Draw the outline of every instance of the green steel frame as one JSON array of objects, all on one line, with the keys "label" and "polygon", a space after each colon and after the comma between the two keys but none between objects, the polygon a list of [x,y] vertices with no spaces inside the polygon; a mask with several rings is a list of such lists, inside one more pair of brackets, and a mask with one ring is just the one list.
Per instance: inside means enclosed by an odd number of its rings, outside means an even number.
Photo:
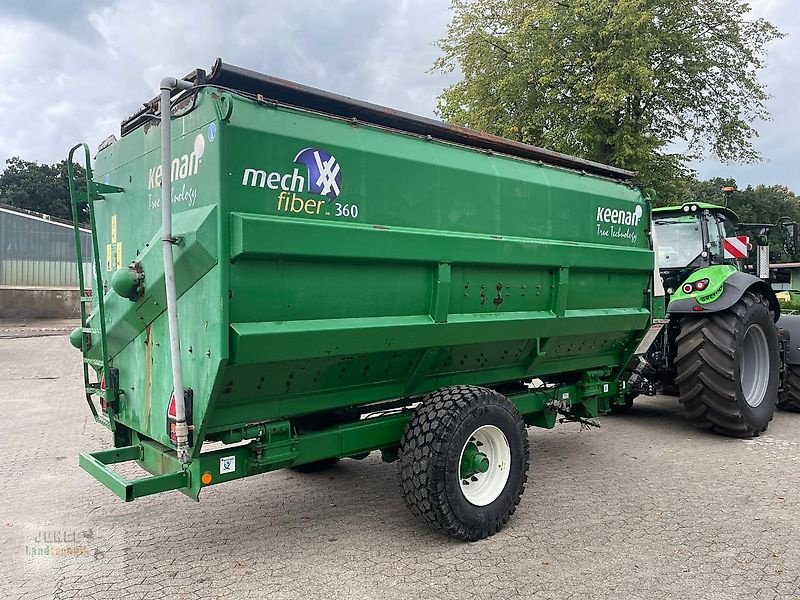
[{"label": "green steel frame", "polygon": [[[203,452],[184,469],[173,450],[148,439],[140,439],[131,446],[80,454],[80,466],[124,501],[132,501],[142,496],[177,489],[196,500],[205,487],[275,470],[314,462],[333,457],[363,457],[369,452],[380,450],[385,461],[390,462],[396,458],[398,446],[413,408],[403,407],[375,416],[369,416],[320,431],[298,434],[287,420],[230,430],[209,439],[227,443],[234,443],[251,440],[246,444]],[[578,384],[547,387],[543,389],[507,394],[529,426],[553,428],[560,413],[568,420],[584,421],[607,411],[624,393],[625,381],[610,383],[600,379],[608,374],[604,371],[593,371],[586,374]],[[153,475],[131,481],[113,470],[113,465],[134,461]],[[220,473],[222,460],[233,466],[227,473]]]}]

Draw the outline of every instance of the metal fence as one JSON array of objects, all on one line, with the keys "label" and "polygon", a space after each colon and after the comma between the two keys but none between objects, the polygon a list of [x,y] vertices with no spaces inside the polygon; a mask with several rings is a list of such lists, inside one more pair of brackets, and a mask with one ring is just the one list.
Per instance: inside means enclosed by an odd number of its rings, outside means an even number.
[{"label": "metal fence", "polygon": [[[78,288],[77,260],[73,226],[66,222],[37,213],[22,211],[10,207],[0,206],[0,286],[8,286]],[[81,229],[82,254],[84,262],[84,272],[87,276],[87,287],[91,279],[91,231]]]}]

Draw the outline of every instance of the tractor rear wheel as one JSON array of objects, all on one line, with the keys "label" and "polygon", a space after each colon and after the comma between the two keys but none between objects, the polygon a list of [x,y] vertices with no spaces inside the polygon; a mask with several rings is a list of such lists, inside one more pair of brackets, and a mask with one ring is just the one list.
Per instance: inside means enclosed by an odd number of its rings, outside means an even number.
[{"label": "tractor rear wheel", "polygon": [[782,410],[794,412],[800,412],[800,365],[787,365],[787,371],[785,385],[784,389],[778,400],[778,408]]},{"label": "tractor rear wheel", "polygon": [[412,513],[431,527],[457,539],[471,541],[485,538],[499,531],[515,511],[522,495],[527,477],[529,449],[525,424],[516,407],[505,397],[496,391],[474,386],[452,386],[429,394],[415,412],[407,426],[400,445],[400,477],[403,496]]},{"label": "tractor rear wheel", "polygon": [[697,426],[720,434],[738,437],[751,437],[765,431],[775,411],[779,378],[779,354],[777,332],[767,301],[759,294],[746,292],[738,302],[728,310],[704,316],[686,316],[681,319],[676,361],[679,399],[690,422]]}]

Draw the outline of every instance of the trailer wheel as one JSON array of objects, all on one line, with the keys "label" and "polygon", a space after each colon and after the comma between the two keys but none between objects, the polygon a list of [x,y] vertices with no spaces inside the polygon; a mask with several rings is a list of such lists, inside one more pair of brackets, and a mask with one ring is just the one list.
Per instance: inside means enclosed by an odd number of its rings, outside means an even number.
[{"label": "trailer wheel", "polygon": [[680,391],[679,399],[690,422],[697,426],[725,435],[740,437],[751,437],[765,431],[775,412],[779,374],[779,355],[777,334],[768,303],[761,295],[746,292],[740,300],[728,310],[706,316],[685,317],[681,320],[676,361],[677,372],[676,383]]},{"label": "trailer wheel", "polygon": [[794,412],[800,412],[800,365],[786,365],[787,370],[784,390],[780,395],[778,401],[778,407],[782,410]]},{"label": "trailer wheel", "polygon": [[333,457],[317,461],[294,466],[289,468],[292,470],[301,473],[314,473],[327,470],[337,465],[340,459],[337,457]]},{"label": "trailer wheel", "polygon": [[483,539],[499,531],[514,513],[522,495],[527,478],[529,448],[525,424],[517,409],[507,398],[492,390],[474,386],[452,386],[429,394],[417,409],[408,424],[400,444],[400,477],[403,496],[412,513],[428,525],[452,537],[467,541]]}]

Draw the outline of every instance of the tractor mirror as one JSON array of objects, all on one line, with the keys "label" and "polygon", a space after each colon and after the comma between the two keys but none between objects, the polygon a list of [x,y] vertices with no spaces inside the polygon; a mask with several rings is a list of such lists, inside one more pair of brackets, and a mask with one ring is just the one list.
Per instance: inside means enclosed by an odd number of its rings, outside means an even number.
[{"label": "tractor mirror", "polygon": [[784,223],[781,225],[784,250],[789,254],[792,255],[796,254],[798,250],[798,224],[794,222],[790,223]]}]

